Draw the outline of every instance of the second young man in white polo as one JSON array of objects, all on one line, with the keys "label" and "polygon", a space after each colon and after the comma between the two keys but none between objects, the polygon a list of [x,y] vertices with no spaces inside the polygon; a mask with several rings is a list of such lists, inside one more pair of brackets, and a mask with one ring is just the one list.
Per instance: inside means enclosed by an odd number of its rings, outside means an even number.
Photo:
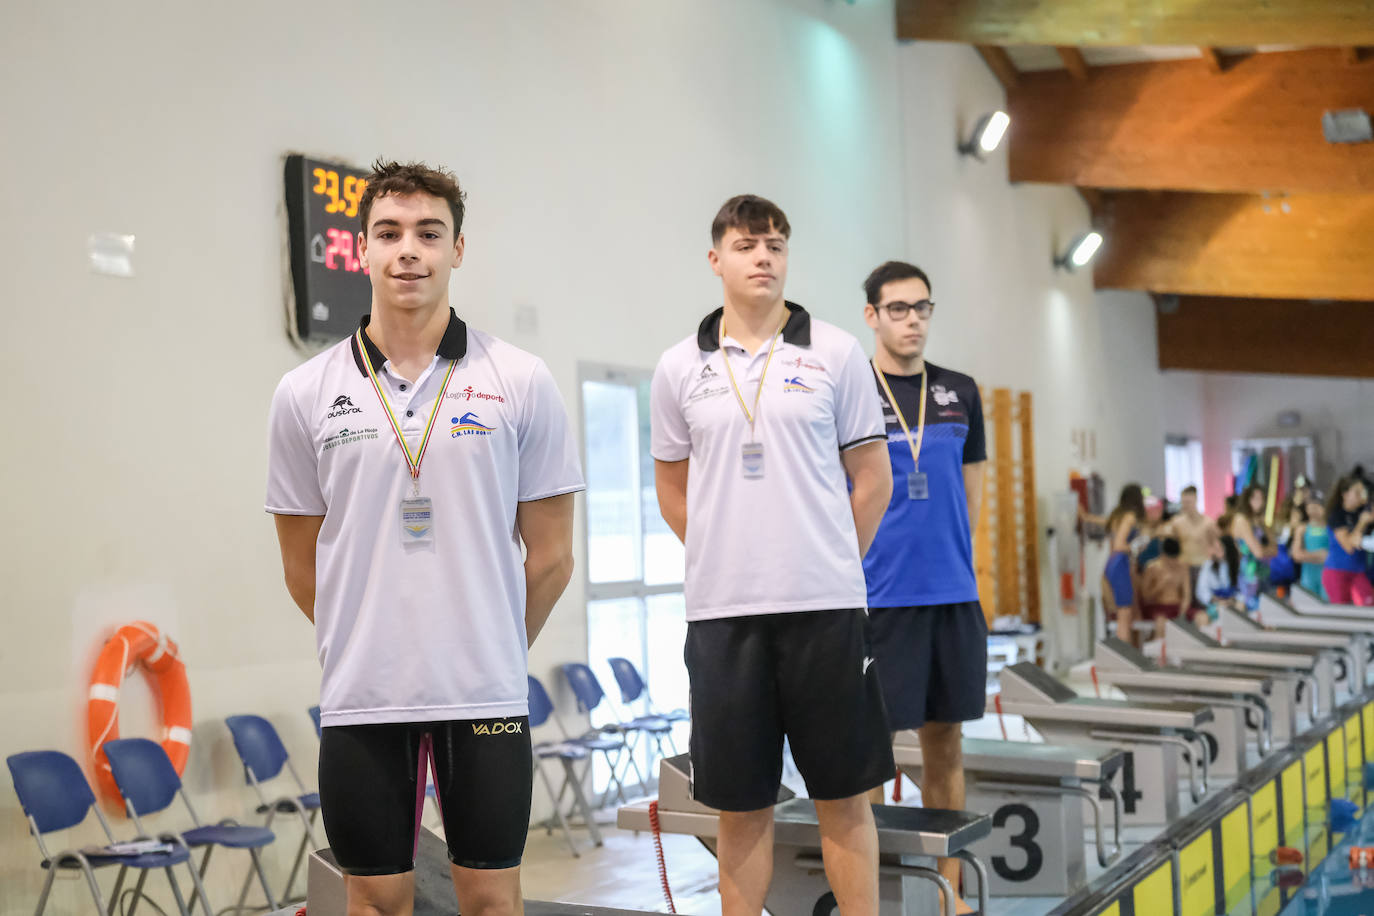
[{"label": "second young man in white polo", "polygon": [[818,810],[826,875],[845,916],[876,916],[878,907],[877,835],[865,791],[892,777],[894,765],[878,682],[867,651],[862,556],[878,525],[892,485],[881,412],[866,359],[856,339],[783,298],[790,228],[784,212],[769,201],[746,194],[727,201],[714,219],[709,263],[722,282],[724,306],[708,315],[695,333],[663,354],[652,383],[652,444],[659,501],[665,520],[686,545],[687,667],[690,675],[692,788],[695,799],[721,810],[718,854],[723,916],[758,916],[772,877],[774,804],[781,774],[784,735]]}]

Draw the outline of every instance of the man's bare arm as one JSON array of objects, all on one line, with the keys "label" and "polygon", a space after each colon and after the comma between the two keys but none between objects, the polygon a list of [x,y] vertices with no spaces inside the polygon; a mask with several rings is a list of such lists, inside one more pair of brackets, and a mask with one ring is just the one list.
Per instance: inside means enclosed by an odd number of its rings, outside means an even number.
[{"label": "man's bare arm", "polygon": [[324,516],[293,515],[275,514],[274,518],[278,537],[286,585],[290,595],[307,619],[314,623],[316,586],[316,547]]},{"label": "man's bare arm", "polygon": [[672,463],[655,459],[655,484],[660,511],[665,522],[684,545],[687,525],[687,485],[690,458]]},{"label": "man's bare arm", "polygon": [[882,518],[890,502],[893,487],[890,461],[886,440],[873,440],[843,451],[841,457],[846,473],[853,484],[850,499],[858,541],[860,557],[865,555],[876,534]]},{"label": "man's bare arm", "polygon": [[574,563],[572,547],[573,529],[574,494],[569,493],[536,500],[521,502],[517,505],[516,526],[526,550],[524,566],[526,585],[525,621],[528,645],[532,645],[570,581]]}]

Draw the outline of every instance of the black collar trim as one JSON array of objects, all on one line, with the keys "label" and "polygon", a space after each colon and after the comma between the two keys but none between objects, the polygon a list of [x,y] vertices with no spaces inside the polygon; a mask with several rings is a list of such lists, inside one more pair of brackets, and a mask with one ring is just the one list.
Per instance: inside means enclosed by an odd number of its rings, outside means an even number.
[{"label": "black collar trim", "polygon": [[[467,326],[450,307],[450,319],[444,334],[438,346],[436,355],[446,359],[457,360],[463,359],[467,350]],[[370,321],[370,315],[364,314],[361,319],[359,327],[363,332],[361,336],[374,369],[380,369],[387,359],[367,334],[366,328]],[[367,376],[367,368],[358,347],[356,334],[350,337],[350,348],[357,367],[361,374]]]},{"label": "black collar trim", "polygon": [[[807,347],[811,346],[811,319],[809,314],[801,305],[788,301],[784,303],[790,314],[782,330],[783,341],[789,344]],[[699,349],[705,352],[712,352],[720,349],[720,329],[724,310],[721,306],[703,319],[699,326],[697,338]]]}]

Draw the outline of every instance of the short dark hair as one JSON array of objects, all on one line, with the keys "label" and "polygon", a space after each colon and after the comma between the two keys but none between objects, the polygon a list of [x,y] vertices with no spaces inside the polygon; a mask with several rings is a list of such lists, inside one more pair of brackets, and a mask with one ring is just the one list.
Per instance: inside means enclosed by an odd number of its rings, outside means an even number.
[{"label": "short dark hair", "polygon": [[461,230],[465,211],[466,196],[454,175],[446,169],[433,167],[418,161],[403,163],[378,158],[373,164],[364,192],[359,202],[359,216],[363,235],[367,235],[370,211],[375,200],[388,195],[405,195],[421,193],[440,198],[447,202],[453,217],[455,238]]},{"label": "short dark hair", "polygon": [[783,210],[771,201],[755,195],[745,194],[732,197],[722,205],[712,222],[711,232],[713,245],[719,245],[727,230],[732,228],[754,234],[762,234],[772,230],[779,232],[785,238],[790,238],[790,225]]},{"label": "short dark hair", "polygon": [[1187,494],[1197,495],[1199,489],[1194,485],[1189,485],[1183,488],[1180,495],[1189,495]]},{"label": "short dark hair", "polygon": [[1180,556],[1181,552],[1181,543],[1176,537],[1165,537],[1162,541],[1161,548],[1163,555],[1172,558],[1176,558]]},{"label": "short dark hair", "polygon": [[875,306],[879,303],[883,286],[890,282],[914,278],[919,279],[933,292],[929,278],[921,268],[907,262],[895,261],[887,261],[872,271],[863,284],[867,302]]}]

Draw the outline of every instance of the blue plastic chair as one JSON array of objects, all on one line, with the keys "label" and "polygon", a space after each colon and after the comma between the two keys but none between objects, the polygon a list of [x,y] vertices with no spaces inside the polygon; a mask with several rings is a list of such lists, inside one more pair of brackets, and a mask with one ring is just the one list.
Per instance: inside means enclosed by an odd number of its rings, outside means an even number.
[{"label": "blue plastic chair", "polygon": [[319,705],[309,707],[308,712],[313,722],[318,739],[321,737],[321,711]]},{"label": "blue plastic chair", "polygon": [[[590,756],[594,749],[576,740],[569,739],[566,731],[554,713],[553,704],[542,683],[528,674],[529,720],[531,729],[541,727],[552,719],[565,739],[559,742],[541,742],[533,745],[536,772],[545,787],[553,807],[554,816],[561,827],[574,857],[580,857],[567,818],[561,807],[563,796],[571,787],[575,812],[581,815],[595,846],[602,846],[603,840],[582,787],[584,773],[579,775],[574,765],[579,761],[590,761]],[[553,791],[552,785],[542,767],[542,761],[551,759],[559,761],[564,770],[564,780],[556,796]],[[623,742],[613,740],[605,743],[610,747],[623,746]],[[552,833],[552,819],[545,823],[548,834]]]},{"label": "blue plastic chair", "polygon": [[[318,849],[322,847],[314,833],[314,826],[320,807],[319,792],[306,792],[305,785],[294,768],[276,730],[267,719],[254,715],[228,716],[225,721],[232,735],[235,747],[244,765],[246,780],[253,788],[260,802],[255,813],[267,815],[263,827],[270,829],[276,813],[296,814],[301,821],[304,831],[283,896],[289,902],[292,898],[292,888],[309,843]],[[296,792],[269,801],[262,784],[279,776],[284,768],[295,782]],[[245,877],[244,897],[250,879],[250,875]]]},{"label": "blue plastic chair", "polygon": [[[83,874],[98,912],[106,916],[115,908],[129,868],[139,872],[130,913],[136,908],[149,871],[163,868],[181,914],[188,914],[187,908],[171,866],[186,863],[194,885],[207,913],[214,912],[192,862],[190,850],[181,838],[169,833],[158,838],[175,847],[168,851],[128,855],[102,854],[89,847],[85,850],[65,849],[52,856],[43,840],[43,834],[78,826],[93,808],[108,842],[116,842],[108,824],[80,767],[69,755],[56,751],[34,751],[11,755],[7,761],[17,795],[43,859],[41,865],[47,872],[36,910],[38,916],[44,912],[58,870],[80,870]],[[104,901],[94,870],[115,865],[120,867],[108,906]]]},{"label": "blue plastic chair", "polygon": [[[159,744],[144,738],[130,738],[110,741],[103,746],[116,783],[124,798],[127,810],[137,829],[143,831],[140,816],[165,810],[180,795],[194,826],[179,833],[185,845],[192,848],[206,847],[198,872],[203,877],[215,846],[247,850],[271,911],[280,908],[262,870],[259,849],[273,842],[275,835],[266,828],[237,825],[231,818],[212,825],[202,825],[167,754]],[[242,896],[237,906],[243,907]]]},{"label": "blue plastic chair", "polygon": [[[678,752],[672,733],[674,723],[690,720],[689,712],[680,708],[666,713],[660,712],[648,693],[647,686],[635,665],[628,659],[621,657],[611,657],[608,662],[620,690],[622,702],[628,706],[642,699],[645,704],[648,715],[632,720],[643,725],[645,731],[653,740],[659,758],[668,756],[662,744],[666,740],[672,755],[676,756]],[[651,753],[649,760],[650,772],[652,772],[653,757]]]},{"label": "blue plastic chair", "polygon": [[588,665],[581,663],[566,663],[561,667],[578,702],[579,711],[589,713],[605,700],[613,715],[618,721],[600,727],[602,731],[626,735],[627,768],[633,770],[641,791],[647,789],[647,783],[635,759],[635,752],[640,735],[651,734],[656,742],[662,741],[660,736],[671,731],[671,723],[660,717],[646,716],[627,720],[621,718],[620,712],[604,691],[597,678]]}]

